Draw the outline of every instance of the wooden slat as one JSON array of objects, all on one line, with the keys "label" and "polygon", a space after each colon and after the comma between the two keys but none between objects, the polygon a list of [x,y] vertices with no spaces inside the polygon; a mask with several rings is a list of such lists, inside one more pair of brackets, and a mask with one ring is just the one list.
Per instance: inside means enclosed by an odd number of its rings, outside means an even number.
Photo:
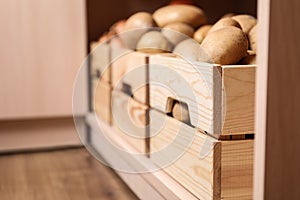
[{"label": "wooden slat", "polygon": [[224,199],[237,199],[235,200],[244,199],[253,199],[253,164],[254,144],[254,140],[236,140],[232,141],[221,141],[221,160],[215,162],[221,162],[221,198]]},{"label": "wooden slat", "polygon": [[269,58],[268,60],[269,52],[269,29],[270,25],[269,21],[270,13],[270,0],[258,0],[258,17],[259,23],[257,31],[257,65],[258,65],[256,78],[256,82],[255,101],[257,102],[255,106],[255,132],[256,132],[254,156],[254,199],[256,200],[265,199],[264,195],[265,185],[265,163],[266,141],[266,136],[267,98],[267,87],[268,83],[267,79]]},{"label": "wooden slat", "polygon": [[250,133],[254,133],[254,105],[255,74],[256,66],[252,65],[243,65],[221,66],[198,62],[191,63],[173,56],[154,55],[150,57],[149,76],[150,86],[150,106],[163,112],[168,113],[168,103],[170,98],[186,103],[190,113],[191,124],[196,127],[211,134],[232,135]]},{"label": "wooden slat", "polygon": [[[152,109],[149,116],[153,119],[150,128],[152,134],[157,134],[150,138],[150,156],[151,160],[163,169],[167,173],[191,192],[200,199],[252,199],[253,185],[253,148],[254,140],[242,140],[220,141],[199,132],[195,129],[189,126]],[[165,120],[161,127],[153,127],[152,124],[156,124],[155,119],[160,121]],[[175,155],[181,155],[180,153],[184,154],[176,159]],[[186,146],[189,142],[193,142],[190,146]]]},{"label": "wooden slat", "polygon": [[99,74],[103,80],[104,81],[110,84],[111,80],[109,68],[110,62],[110,47],[108,43],[104,43],[92,42],[90,45],[90,51],[91,51],[89,55],[91,60],[91,74],[95,76]]},{"label": "wooden slat", "polygon": [[98,116],[107,123],[110,124],[112,123],[111,108],[111,99],[112,87],[108,84],[107,83],[102,81],[98,81],[98,79],[95,79],[92,84],[94,85],[93,88],[96,88],[94,92],[92,90],[92,98],[95,97],[92,100],[94,107],[94,109]]},{"label": "wooden slat", "polygon": [[[190,63],[182,59],[168,56],[155,55],[150,57],[149,75],[150,87],[150,106],[163,112],[167,112],[167,106],[168,98],[176,99],[187,104],[190,112],[191,124],[211,133],[216,133],[221,131],[219,130],[214,130],[214,118],[213,114],[214,110],[214,99],[219,100],[216,96],[221,95],[221,91],[213,91],[214,87],[213,85],[214,81],[214,73],[217,69],[216,67],[210,64],[206,64]],[[219,109],[218,113],[220,113],[221,106],[217,106],[215,110]],[[219,81],[221,81],[221,76],[219,76]]]},{"label": "wooden slat", "polygon": [[131,92],[134,98],[144,104],[147,105],[148,85],[147,86],[148,76],[148,54],[134,51],[135,52],[131,52],[126,55],[126,69],[124,78],[122,80],[123,82],[131,87]]},{"label": "wooden slat", "polygon": [[256,190],[258,197],[268,200],[291,199],[299,199],[300,194],[299,185],[300,175],[299,171],[300,165],[300,159],[299,155],[300,149],[299,141],[300,137],[300,122],[299,118],[300,108],[300,90],[299,79],[300,69],[299,67],[300,41],[298,37],[300,33],[299,14],[300,2],[297,0],[285,1],[275,0],[270,1],[259,1],[261,22],[260,21],[258,47],[262,56],[258,58],[259,69],[258,79],[260,78],[259,84],[257,88],[257,101],[260,105],[257,108],[257,124],[258,136],[256,146],[257,165],[256,178],[258,178]]},{"label": "wooden slat", "polygon": [[222,135],[241,134],[250,133],[254,133],[254,112],[255,104],[254,106],[255,92],[255,78],[256,66],[222,66],[222,80],[223,88],[222,111],[223,117]]},{"label": "wooden slat", "polygon": [[119,136],[125,140],[130,144],[140,153],[146,153],[146,123],[147,111],[148,107],[136,101],[132,98],[126,94],[119,91],[114,90],[112,97],[112,116],[113,122],[112,120],[113,127],[116,132]]},{"label": "wooden slat", "polygon": [[128,56],[132,54],[132,50],[127,49],[123,47],[121,40],[117,37],[115,38],[113,38],[110,43],[111,51],[110,63],[111,71],[111,84],[114,88],[117,87],[121,87],[122,85],[123,76],[125,75],[128,64],[127,66],[128,58]]},{"label": "wooden slat", "polygon": [[[218,148],[219,144],[217,140],[204,135],[205,134],[200,134],[193,128],[170,117],[164,116],[165,114],[152,110],[150,116],[159,120],[165,119],[164,127],[153,127],[151,124],[151,133],[155,128],[158,131],[155,136],[151,137],[150,142],[150,159],[159,166],[172,177],[187,189],[200,199],[213,199],[220,195],[220,190],[218,188],[221,182],[215,183],[220,179],[214,177],[219,173],[221,173],[220,166],[214,165],[214,159],[217,159],[220,163],[220,154],[214,154],[214,148]],[[201,155],[202,152],[203,158]]]}]

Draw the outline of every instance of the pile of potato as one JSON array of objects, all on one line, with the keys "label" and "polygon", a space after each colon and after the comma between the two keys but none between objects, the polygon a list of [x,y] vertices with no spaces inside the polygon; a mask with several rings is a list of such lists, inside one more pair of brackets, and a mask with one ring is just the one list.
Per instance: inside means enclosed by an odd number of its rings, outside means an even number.
[{"label": "pile of potato", "polygon": [[[126,20],[122,20],[118,22],[111,27],[109,32],[102,36],[99,40],[101,42],[107,40],[116,34],[120,34],[123,45],[130,49],[150,53],[173,52],[189,60],[207,62],[225,65],[236,64],[254,64],[256,55],[257,22],[256,18],[250,15],[235,15],[230,13],[222,17],[213,25],[207,24],[207,19],[203,10],[193,5],[168,5],[157,10],[152,14],[145,12],[139,12],[133,15]],[[154,28],[155,27],[163,28],[162,29]]]}]

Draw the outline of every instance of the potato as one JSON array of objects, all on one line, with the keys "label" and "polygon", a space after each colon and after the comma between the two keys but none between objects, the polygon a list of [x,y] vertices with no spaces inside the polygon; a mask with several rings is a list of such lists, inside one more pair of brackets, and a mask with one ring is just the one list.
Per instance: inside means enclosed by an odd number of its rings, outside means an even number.
[{"label": "potato", "polygon": [[257,21],[258,20],[254,17],[253,16],[244,14],[245,15],[237,15],[232,17],[232,19],[236,20],[241,26],[243,31],[247,34],[249,33],[249,32],[252,28],[252,27],[256,25]]},{"label": "potato", "polygon": [[257,50],[257,25],[255,25],[250,31],[248,35],[250,45],[250,49],[254,51],[255,53]]},{"label": "potato", "polygon": [[120,36],[122,39],[126,47],[133,50],[136,47],[137,43],[142,35],[146,32],[152,27],[156,26],[151,14],[146,12],[139,12],[135,14],[128,18],[124,26],[124,31]]},{"label": "potato", "polygon": [[109,34],[110,33],[105,32],[107,33],[104,33],[103,36],[102,34],[98,40],[99,44],[100,43],[108,42],[111,37]]},{"label": "potato", "polygon": [[207,35],[203,41],[201,45],[202,49],[209,57],[198,57],[199,61],[211,62],[224,65],[235,64],[245,56],[247,52],[248,46],[248,41],[247,37],[244,32],[240,29],[232,26],[230,26],[217,30]]},{"label": "potato", "polygon": [[153,13],[153,17],[155,21],[158,25],[159,27],[163,27],[167,25],[172,23],[179,22],[187,24],[195,28],[206,23],[206,18],[205,14],[203,10],[197,7],[190,5],[171,5],[160,8]]},{"label": "potato", "polygon": [[236,15],[233,13],[228,13],[224,14],[221,18],[225,18],[229,17],[230,18]]},{"label": "potato", "polygon": [[203,25],[205,26],[201,26],[197,31],[195,31],[193,38],[198,42],[201,44],[204,39],[209,31],[211,29],[212,25]]},{"label": "potato", "polygon": [[156,26],[156,25],[153,19],[151,14],[146,12],[138,12],[129,17],[126,22],[124,27],[124,31],[133,30],[133,29],[142,28],[147,28]]},{"label": "potato", "polygon": [[173,53],[183,58],[184,59],[191,61],[197,61],[198,58],[201,53],[201,48],[199,43],[193,39],[187,39],[181,42],[174,48]]},{"label": "potato", "polygon": [[140,39],[138,42],[137,47],[136,49],[141,52],[150,53],[154,53],[169,52],[172,50],[172,46],[168,40],[163,36],[161,32],[157,31],[152,31],[145,33]]},{"label": "potato", "polygon": [[165,26],[161,31],[164,36],[174,45],[178,44],[181,41],[193,36],[194,30],[191,26],[188,25],[183,23],[178,22],[176,23],[172,23]]},{"label": "potato", "polygon": [[120,20],[118,21],[111,26],[109,30],[115,34],[119,34],[124,31],[125,27],[126,20]]},{"label": "potato", "polygon": [[188,124],[189,122],[190,124],[190,119],[189,114],[188,107],[187,105],[182,103],[176,102],[173,107],[172,114],[174,118],[180,121]]},{"label": "potato", "polygon": [[222,18],[215,23],[211,28],[208,33],[208,34],[212,32],[223,28],[229,26],[233,26],[241,29],[241,27],[239,23],[235,20],[231,18],[227,17],[228,18]]}]

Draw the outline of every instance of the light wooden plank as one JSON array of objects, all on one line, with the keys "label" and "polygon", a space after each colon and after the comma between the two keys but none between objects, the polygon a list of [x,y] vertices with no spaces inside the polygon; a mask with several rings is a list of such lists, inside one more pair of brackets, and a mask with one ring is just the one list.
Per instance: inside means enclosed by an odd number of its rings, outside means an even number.
[{"label": "light wooden plank", "polygon": [[255,78],[256,66],[222,66],[222,83],[223,87],[222,104],[222,135],[254,133],[254,124],[255,92]]},{"label": "light wooden plank", "polygon": [[123,63],[123,65],[125,61],[126,66],[125,71],[122,78],[122,82],[131,87],[131,92],[134,98],[142,103],[147,105],[148,91],[147,85],[148,77],[148,56],[149,54],[133,51],[126,54],[126,59]]},{"label": "light wooden plank", "polygon": [[110,47],[108,43],[106,43],[92,42],[90,45],[90,51],[91,51],[89,55],[91,60],[91,75],[96,76],[99,74],[103,80],[104,81],[110,83],[111,80],[109,68],[110,64]]},{"label": "light wooden plank", "polygon": [[255,101],[257,102],[255,106],[255,129],[256,135],[255,140],[254,155],[254,199],[257,200],[264,199],[265,171],[265,163],[266,141],[266,136],[267,98],[268,72],[269,58],[269,46],[270,8],[270,0],[258,0],[258,16],[257,43],[257,65],[258,65],[256,77],[256,82]]},{"label": "light wooden plank", "polygon": [[[243,140],[221,141],[215,139],[207,135],[202,134],[195,129],[168,116],[155,110],[150,110],[150,117],[160,121],[165,120],[165,123],[160,127],[153,127],[152,124],[156,124],[153,119],[150,128],[152,134],[156,133],[150,140],[150,156],[151,160],[163,169],[167,173],[191,192],[200,199],[253,199],[253,160],[254,140]],[[177,154],[180,155],[180,153],[184,153],[180,158],[174,159]],[[193,143],[189,146],[185,146],[189,141]]]},{"label": "light wooden plank", "polygon": [[254,133],[254,105],[255,76],[256,66],[252,65],[243,65],[221,66],[198,62],[191,63],[173,56],[152,55],[150,59],[149,76],[150,86],[150,106],[161,111],[166,113],[170,112],[169,107],[170,98],[186,103],[190,113],[191,124],[196,127],[211,134],[232,135],[239,134]]},{"label": "light wooden plank", "polygon": [[116,133],[130,144],[140,153],[146,153],[146,130],[147,128],[146,123],[147,111],[148,107],[136,101],[125,93],[115,90],[112,95],[112,121],[113,127]]},{"label": "light wooden plank", "polygon": [[221,162],[221,199],[253,199],[253,166],[254,144],[254,140],[235,140],[233,141],[221,141],[221,160],[215,162]]},{"label": "light wooden plank", "polygon": [[[155,129],[160,129],[158,133],[150,139],[150,159],[159,166],[172,177],[187,189],[200,199],[215,199],[220,196],[220,188],[218,188],[221,182],[215,183],[219,179],[215,177],[220,173],[220,165],[214,165],[215,159],[220,163],[220,151],[214,151],[215,147],[217,149],[219,144],[217,140],[201,134],[195,129],[170,117],[165,116],[165,123],[163,127],[154,127],[151,125],[151,132]],[[150,118],[155,118],[161,120],[164,114],[153,110],[151,110]]]},{"label": "light wooden plank", "polygon": [[97,79],[95,79],[92,84],[95,85],[92,87],[97,89],[91,93],[94,94],[92,98],[94,109],[99,118],[103,120],[107,123],[110,124],[112,123],[111,104],[112,87],[108,84],[106,82],[100,81]]},{"label": "light wooden plank", "polygon": [[127,49],[123,47],[119,38],[115,38],[111,41],[110,45],[111,49],[110,68],[111,66],[111,84],[113,87],[114,88],[118,88],[122,87],[122,83],[123,77],[126,73],[126,68],[127,70],[128,65],[127,63],[129,58],[132,53],[132,50]]},{"label": "light wooden plank", "polygon": [[[296,0],[286,1],[273,0],[265,3],[260,3],[262,10],[269,5],[269,12],[259,15],[265,20],[269,19],[269,23],[259,25],[261,26],[269,26],[260,30],[259,42],[262,42],[261,46],[263,55],[259,60],[259,64],[262,69],[257,77],[262,79],[258,86],[257,91],[259,103],[265,104],[259,106],[257,122],[262,126],[257,128],[259,135],[257,145],[263,144],[255,150],[257,154],[265,154],[257,158],[263,163],[258,163],[258,167],[265,168],[258,171],[258,175],[263,175],[265,179],[261,178],[259,180],[265,183],[258,186],[263,186],[264,190],[263,198],[267,200],[272,199],[298,199],[300,195],[299,185],[300,173],[299,175],[300,161],[299,153],[300,149],[299,141],[300,137],[299,131],[300,129],[299,117],[300,109],[300,95],[299,76],[300,72],[299,63],[299,49],[300,41],[298,38],[300,31],[300,26],[299,22],[300,14],[298,11],[300,7],[300,2]],[[262,32],[264,30],[268,33],[268,37]],[[263,120],[259,123],[258,120]]]},{"label": "light wooden plank", "polygon": [[[214,87],[214,78],[217,79],[214,75],[218,69],[214,65],[202,63],[191,63],[182,59],[177,58],[173,56],[167,56],[155,55],[150,57],[149,75],[150,87],[150,106],[163,112],[167,112],[167,103],[169,98],[178,100],[187,104],[190,112],[191,124],[210,133],[219,133],[221,130],[214,130],[214,97],[217,102],[219,100],[218,95],[221,95],[221,91],[213,91]],[[220,113],[221,106],[217,106],[215,110],[219,109],[218,113]],[[221,74],[219,77],[219,81],[221,81]]]}]

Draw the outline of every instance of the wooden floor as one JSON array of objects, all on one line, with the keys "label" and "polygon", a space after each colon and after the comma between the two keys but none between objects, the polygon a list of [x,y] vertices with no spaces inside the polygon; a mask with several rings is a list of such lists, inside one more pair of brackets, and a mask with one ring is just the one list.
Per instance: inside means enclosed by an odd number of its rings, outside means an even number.
[{"label": "wooden floor", "polygon": [[77,149],[64,150],[36,153],[28,153],[8,155],[0,155],[0,199],[3,200],[88,200],[106,200],[135,200],[137,198],[115,173],[109,168],[101,164],[96,160],[82,147]]}]

